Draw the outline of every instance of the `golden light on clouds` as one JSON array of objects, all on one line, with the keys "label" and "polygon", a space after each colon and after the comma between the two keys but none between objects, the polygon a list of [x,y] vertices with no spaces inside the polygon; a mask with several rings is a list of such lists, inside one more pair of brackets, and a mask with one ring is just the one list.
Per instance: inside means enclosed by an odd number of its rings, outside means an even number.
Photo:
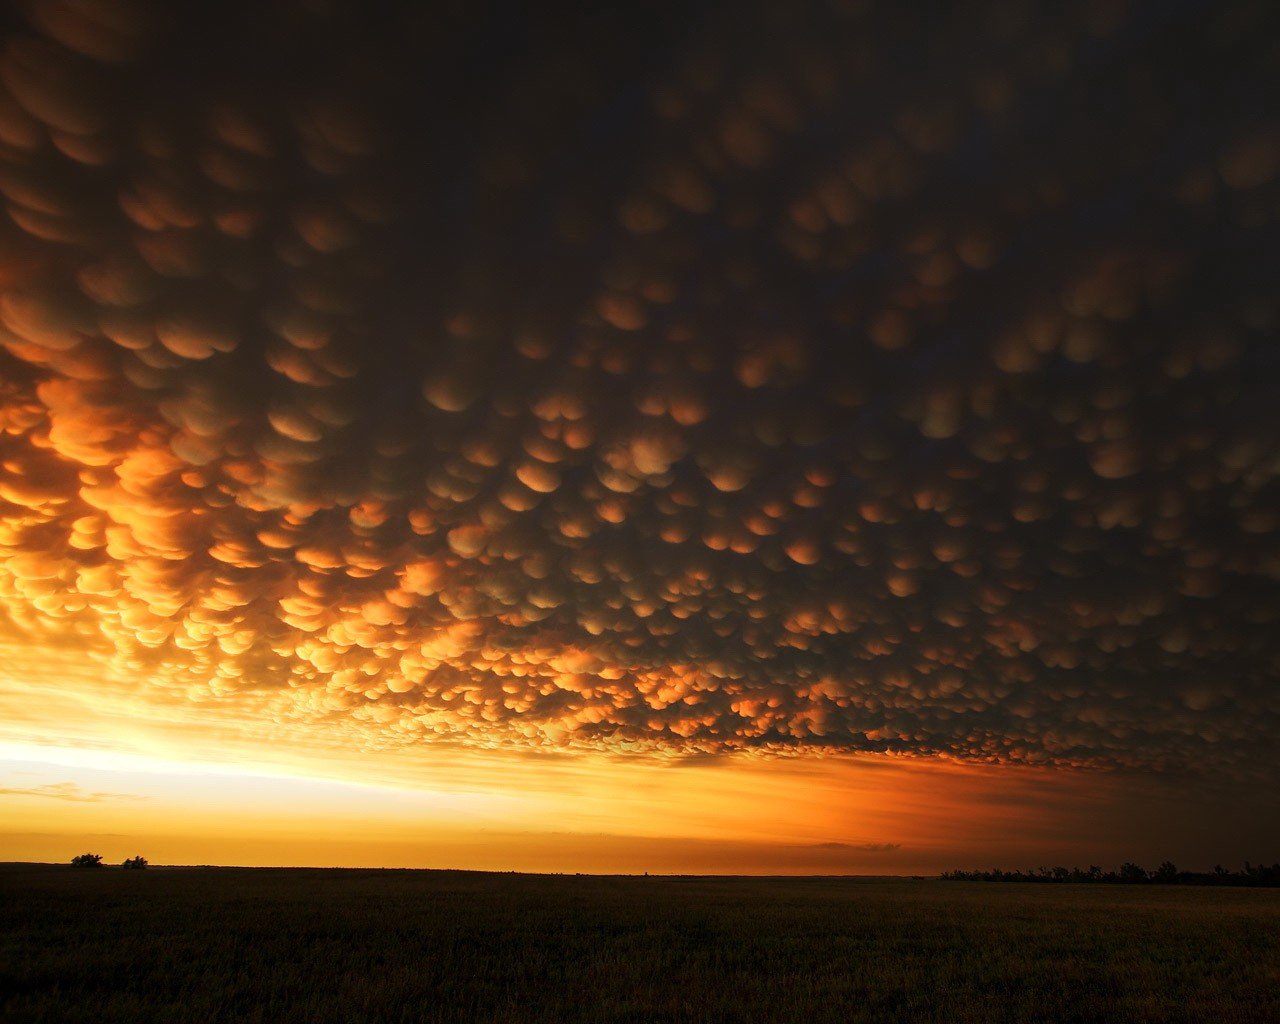
[{"label": "golden light on clouds", "polygon": [[[466,793],[488,829],[901,853],[895,863],[946,866],[930,829],[1043,776],[1083,800],[1136,773],[1264,788],[1277,777],[1280,429],[1275,413],[1277,293],[1254,254],[1274,247],[1280,147],[1274,124],[1237,105],[1239,82],[1198,78],[1199,101],[1177,92],[1187,45],[1210,62],[1210,33],[1183,33],[1134,70],[1123,54],[1134,25],[1079,12],[1032,24],[997,2],[986,19],[930,29],[939,62],[922,83],[884,56],[914,32],[887,4],[815,11],[823,30],[751,9],[769,46],[692,31],[656,40],[652,68],[610,62],[609,39],[531,40],[516,80],[500,74],[447,104],[434,76],[465,75],[447,42],[406,9],[380,29],[328,7],[281,6],[252,34],[233,16],[219,29],[133,4],[32,0],[0,59],[0,604],[2,733],[28,772],[37,748],[99,757],[238,766],[229,794],[278,773],[333,800],[296,830],[341,830],[348,785],[379,787],[388,834],[406,835],[418,811],[439,837],[457,831]],[[75,808],[106,814],[80,779],[40,778],[5,801],[46,833]],[[118,808],[138,829],[174,793]],[[296,30],[315,52],[287,66],[281,48]],[[742,848],[733,864],[800,864]],[[1248,40],[1247,23],[1223,18],[1218,37]],[[1028,828],[1041,812],[1029,795],[1014,800]],[[574,860],[549,839],[543,866]],[[237,815],[208,795],[210,821]],[[1106,95],[1096,118],[1071,112]],[[212,58],[185,62],[197,37]]]}]

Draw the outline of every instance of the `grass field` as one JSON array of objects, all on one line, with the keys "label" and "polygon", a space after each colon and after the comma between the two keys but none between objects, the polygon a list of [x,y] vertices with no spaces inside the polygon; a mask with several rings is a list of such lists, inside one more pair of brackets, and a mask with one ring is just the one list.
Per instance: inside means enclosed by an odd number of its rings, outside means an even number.
[{"label": "grass field", "polygon": [[18,1022],[247,1022],[313,1024],[372,1022],[915,1022],[1280,1022],[1280,891],[1130,886],[993,885],[902,880],[633,878],[501,875],[443,872],[231,869],[76,870],[56,867],[0,867],[0,1020]]}]

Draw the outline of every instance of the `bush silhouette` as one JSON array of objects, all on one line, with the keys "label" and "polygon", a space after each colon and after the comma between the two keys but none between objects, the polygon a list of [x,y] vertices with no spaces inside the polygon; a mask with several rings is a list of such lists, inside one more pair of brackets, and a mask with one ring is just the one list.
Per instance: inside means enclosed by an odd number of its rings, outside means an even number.
[{"label": "bush silhouette", "polygon": [[125,869],[140,870],[148,867],[148,862],[143,856],[136,856],[123,861],[122,866]]},{"label": "bush silhouette", "polygon": [[1167,884],[1177,882],[1179,873],[1177,867],[1171,862],[1166,860],[1152,873],[1151,878],[1155,881]]},{"label": "bush silhouette", "polygon": [[1077,882],[1133,884],[1155,883],[1160,884],[1249,886],[1280,887],[1280,861],[1271,865],[1254,865],[1246,861],[1242,871],[1230,871],[1219,864],[1210,872],[1180,871],[1172,861],[1165,861],[1156,869],[1150,872],[1135,863],[1127,862],[1117,871],[1105,871],[1093,864],[1087,869],[1059,867],[1025,871],[983,870],[963,870],[943,871],[941,878],[948,881],[1015,882]]},{"label": "bush silhouette", "polygon": [[73,867],[86,868],[96,868],[102,866],[102,856],[98,854],[84,853],[73,857],[71,863]]},{"label": "bush silhouette", "polygon": [[1119,873],[1120,881],[1127,883],[1139,883],[1147,881],[1149,876],[1145,869],[1131,862],[1127,862],[1121,865]]}]

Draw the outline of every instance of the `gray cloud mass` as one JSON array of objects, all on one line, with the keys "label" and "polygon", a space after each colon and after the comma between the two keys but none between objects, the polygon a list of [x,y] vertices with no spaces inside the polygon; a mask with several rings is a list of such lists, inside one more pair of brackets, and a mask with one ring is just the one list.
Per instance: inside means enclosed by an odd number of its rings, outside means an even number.
[{"label": "gray cloud mass", "polygon": [[361,742],[713,755],[739,749],[865,751],[1003,762],[1274,776],[1280,728],[1279,122],[1258,98],[1280,87],[1266,4],[1080,5],[1050,17],[998,2],[926,16],[889,3],[703,8],[642,34],[619,12],[545,31],[456,18],[432,26],[415,6],[378,16],[325,5],[230,6],[218,22],[132,3],[35,1],[0,52],[0,606],[14,635],[72,635],[109,646],[115,670],[168,700],[228,702],[261,690],[290,695],[289,715],[347,721]]}]

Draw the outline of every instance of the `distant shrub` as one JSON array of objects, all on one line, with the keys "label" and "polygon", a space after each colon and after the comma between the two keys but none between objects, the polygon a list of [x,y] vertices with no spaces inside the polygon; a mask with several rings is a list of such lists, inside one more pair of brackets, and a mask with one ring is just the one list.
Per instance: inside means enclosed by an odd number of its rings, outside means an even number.
[{"label": "distant shrub", "polygon": [[143,856],[136,856],[125,860],[121,865],[125,869],[140,870],[148,867],[148,862]]},{"label": "distant shrub", "polygon": [[1104,871],[1094,864],[1087,869],[1059,867],[1025,871],[984,870],[959,870],[943,872],[941,878],[951,881],[1015,882],[1084,882],[1122,884],[1155,883],[1160,884],[1248,886],[1280,887],[1280,863],[1269,865],[1254,865],[1246,861],[1243,870],[1233,872],[1217,864],[1211,872],[1196,872],[1180,871],[1171,861],[1165,861],[1155,870],[1150,872],[1135,863],[1127,862],[1117,871]]},{"label": "distant shrub", "polygon": [[1122,863],[1119,873],[1119,880],[1124,883],[1139,883],[1147,881],[1149,876],[1145,869],[1131,862]]},{"label": "distant shrub", "polygon": [[102,866],[102,856],[98,854],[86,853],[72,857],[71,863],[73,867],[84,868],[97,868]]}]

